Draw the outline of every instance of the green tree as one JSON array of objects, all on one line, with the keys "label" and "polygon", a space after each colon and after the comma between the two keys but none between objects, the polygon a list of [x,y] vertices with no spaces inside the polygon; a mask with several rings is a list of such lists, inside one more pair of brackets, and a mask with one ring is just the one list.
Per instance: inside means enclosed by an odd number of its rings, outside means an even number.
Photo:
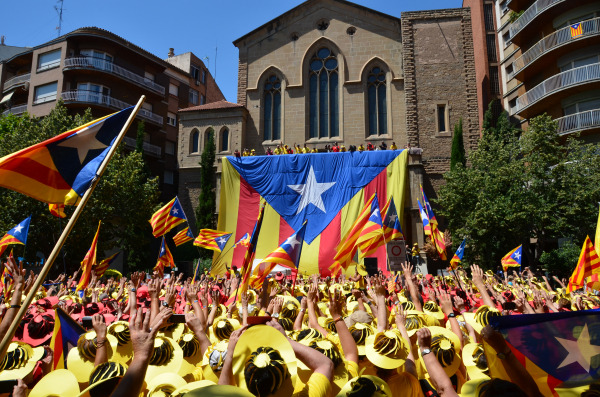
[{"label": "green tree", "polygon": [[[199,198],[199,204],[195,211],[196,219],[196,223],[198,230],[205,228],[214,229],[216,225],[215,213],[216,209],[215,172],[214,166],[216,149],[214,141],[214,133],[210,131],[207,144],[202,152],[200,164],[201,168],[201,192]],[[201,256],[206,258],[212,256],[214,252],[204,249],[200,249]]]},{"label": "green tree", "polygon": [[436,201],[442,208],[440,212],[449,222],[449,226],[458,242],[467,236],[466,261],[475,261],[487,268],[494,268],[500,264],[499,259],[518,245],[523,244],[523,253],[530,265],[537,266],[540,257],[547,247],[550,240],[563,237],[572,239],[580,247],[586,235],[593,232],[597,214],[596,204],[600,199],[600,162],[597,155],[598,145],[585,144],[573,135],[562,141],[557,132],[557,125],[547,114],[529,120],[529,129],[524,132],[509,125],[507,114],[502,113],[495,129],[485,129],[477,149],[469,153],[470,168],[457,167],[444,175],[446,185],[440,189],[440,199]]},{"label": "green tree", "polygon": [[463,132],[462,119],[461,117],[459,123],[455,125],[454,130],[454,134],[452,142],[451,155],[451,170],[455,169],[456,165],[460,164],[464,167],[466,164],[466,159],[463,138]]},{"label": "green tree", "polygon": [[559,248],[543,253],[540,258],[540,263],[544,265],[549,272],[561,278],[569,278],[577,264],[579,256],[582,247],[577,245],[571,241],[567,241]]},{"label": "green tree", "polygon": [[[78,268],[92,241],[100,220],[102,220],[99,239],[99,260],[104,252],[118,246],[126,252],[128,265],[133,267],[142,266],[148,261],[149,230],[147,221],[158,206],[158,178],[148,178],[143,169],[144,164],[140,154],[135,152],[126,155],[121,151],[123,145],[111,161],[64,246],[68,268],[72,271]],[[0,230],[6,231],[28,216],[33,215],[24,260],[31,262],[35,261],[35,255],[39,252],[48,257],[60,233],[58,219],[51,215],[46,204],[11,190],[0,188]],[[4,156],[48,139],[92,120],[89,109],[82,115],[70,116],[60,99],[55,107],[45,118],[39,118],[25,114],[19,117],[11,115],[0,117],[0,157]],[[22,256],[25,247],[16,245],[15,254]],[[74,212],[74,207],[66,206],[65,211],[69,217]],[[62,269],[62,258],[55,261],[55,269]]]},{"label": "green tree", "polygon": [[145,124],[143,120],[142,120],[137,123],[136,146],[136,150],[137,152],[142,154],[143,157],[143,149],[145,130]]}]

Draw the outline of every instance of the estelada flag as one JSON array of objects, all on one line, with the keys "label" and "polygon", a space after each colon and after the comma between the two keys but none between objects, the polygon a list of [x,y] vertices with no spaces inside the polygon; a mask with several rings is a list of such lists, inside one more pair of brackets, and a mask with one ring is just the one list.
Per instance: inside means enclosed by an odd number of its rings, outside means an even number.
[{"label": "estelada flag", "polygon": [[102,260],[94,269],[98,278],[102,277],[103,276],[105,272],[116,259],[120,252],[118,252]]},{"label": "estelada flag", "polygon": [[455,271],[458,266],[458,265],[462,260],[464,255],[464,251],[466,243],[466,237],[462,242],[460,246],[459,246],[450,262],[450,267]]},{"label": "estelada flag", "polygon": [[13,228],[6,233],[0,240],[0,254],[1,256],[8,246],[12,244],[19,244],[26,245],[31,216],[30,216],[18,224]]},{"label": "estelada flag", "polygon": [[[218,229],[233,232],[232,238],[237,241],[246,233],[251,231],[257,218],[261,201],[266,201],[263,229],[258,240],[255,258],[264,258],[273,251],[307,220],[307,227],[299,266],[309,274],[319,273],[324,276],[330,275],[329,267],[335,262],[336,249],[353,226],[365,204],[376,191],[381,201],[386,203],[392,196],[397,207],[399,219],[403,220],[404,195],[406,187],[408,151],[404,150],[387,151],[322,153],[278,156],[228,157],[223,159]],[[224,274],[226,270],[224,264],[240,264],[246,252],[246,247],[239,246],[222,255],[211,271],[215,274]],[[386,252],[382,245],[375,253],[381,270],[386,271]]]},{"label": "estelada flag", "polygon": [[582,287],[586,278],[591,276],[596,273],[600,273],[600,260],[588,235],[586,236],[577,265],[573,273],[568,282],[567,291],[569,293]]},{"label": "estelada flag", "polygon": [[177,233],[173,238],[173,240],[176,246],[178,246],[194,239],[194,237],[191,230],[189,226]]},{"label": "estelada flag", "polygon": [[55,315],[54,331],[50,343],[50,348],[53,353],[52,366],[52,370],[65,369],[66,365],[67,355],[71,348],[76,348],[79,337],[87,331],[82,327],[58,306],[54,311]]},{"label": "estelada flag", "polygon": [[241,264],[241,277],[240,292],[243,293],[247,291],[252,273],[252,267],[255,256],[257,243],[263,223],[265,206],[262,203],[253,229],[248,246]]},{"label": "estelada flag", "polygon": [[94,121],[58,135],[50,139],[4,157],[0,159],[0,186],[16,191],[46,203],[76,205],[97,175],[97,171],[135,107],[131,107]]},{"label": "estelada flag", "polygon": [[337,251],[333,258],[334,262],[340,264],[343,269],[347,269],[352,261],[359,247],[357,242],[361,234],[371,215],[373,201],[376,197],[376,193],[373,194],[368,201],[367,201],[349,230],[342,238],[336,250]]},{"label": "estelada flag", "polygon": [[62,204],[48,204],[50,213],[56,217],[63,218],[67,217],[64,211],[65,206]]},{"label": "estelada flag", "polygon": [[[586,310],[582,311],[504,316],[490,317],[490,325],[501,332],[512,352],[530,374],[544,396],[578,395],[582,392],[570,393],[566,389],[589,384],[600,377],[600,368],[597,364],[598,354],[600,354],[600,334],[594,330],[600,319],[600,310]],[[496,359],[488,361],[491,379],[499,378],[510,382],[515,381],[508,376],[502,365],[502,360]],[[496,353],[484,340],[484,348],[487,357],[496,357]],[[556,388],[567,392],[563,395]]]},{"label": "estelada flag", "polygon": [[[370,247],[375,241],[382,245],[384,244],[382,237],[384,236],[381,213],[376,193],[371,208],[370,215],[358,238],[357,243],[360,247]],[[374,252],[374,248],[372,252],[361,250],[359,257],[361,259]]]},{"label": "estelada flag", "polygon": [[434,213],[430,204],[424,192],[422,185],[420,185],[420,189],[422,197],[423,203],[424,208],[428,216],[429,221],[431,225],[437,225],[438,223]]},{"label": "estelada flag", "polygon": [[153,230],[153,234],[155,237],[159,237],[165,234],[174,227],[187,220],[187,219],[177,197],[176,197],[170,201],[170,202],[154,213],[149,221]]},{"label": "estelada flag", "polygon": [[570,27],[571,38],[577,38],[583,35],[583,26],[581,22],[580,22],[570,26]]},{"label": "estelada flag", "polygon": [[431,228],[429,219],[427,214],[420,202],[421,201],[417,200],[419,211],[423,226],[425,234],[429,236],[432,236]]},{"label": "estelada flag", "polygon": [[157,263],[157,266],[162,263],[163,268],[166,267],[171,267],[169,268],[175,267],[174,261],[167,244],[166,244],[164,236],[163,235],[161,246]]},{"label": "estelada flag", "polygon": [[194,241],[193,245],[201,247],[207,249],[222,252],[232,234],[232,233],[220,231],[209,229],[201,229],[198,237]]},{"label": "estelada flag", "polygon": [[371,255],[374,252],[376,252],[377,248],[384,244],[396,239],[404,238],[393,199],[392,196],[381,210],[381,213],[385,215],[383,219],[383,235],[380,235],[369,244],[361,244],[360,247],[361,251],[366,254],[365,256]]},{"label": "estelada flag", "polygon": [[517,267],[521,266],[522,254],[522,244],[508,253],[501,259],[501,263],[503,267],[505,272],[509,267]]},{"label": "estelada flag", "polygon": [[98,228],[90,248],[86,254],[81,264],[82,273],[81,278],[77,286],[76,291],[81,291],[87,287],[91,278],[91,272],[96,263],[97,244],[101,222],[100,220]]}]

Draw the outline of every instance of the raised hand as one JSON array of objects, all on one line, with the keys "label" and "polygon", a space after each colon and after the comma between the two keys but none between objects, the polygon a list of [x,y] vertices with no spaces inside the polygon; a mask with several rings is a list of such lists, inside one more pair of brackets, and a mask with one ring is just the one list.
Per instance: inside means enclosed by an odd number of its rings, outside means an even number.
[{"label": "raised hand", "polygon": [[402,265],[403,273],[406,280],[412,282],[412,276],[413,266],[411,265],[406,261]]},{"label": "raised hand", "polygon": [[472,279],[473,283],[477,288],[481,290],[480,285],[483,289],[484,284],[483,279],[483,270],[478,266],[474,263],[471,267],[472,273]]}]

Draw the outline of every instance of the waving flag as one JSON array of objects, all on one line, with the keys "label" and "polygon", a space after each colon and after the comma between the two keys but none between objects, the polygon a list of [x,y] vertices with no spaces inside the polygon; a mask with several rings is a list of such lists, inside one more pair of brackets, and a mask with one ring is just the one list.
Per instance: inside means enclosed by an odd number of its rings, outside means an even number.
[{"label": "waving flag", "polygon": [[361,244],[359,247],[361,251],[365,253],[365,257],[376,251],[381,246],[392,240],[399,239],[403,239],[403,235],[393,198],[390,198],[380,212],[386,216],[383,219],[383,234],[379,236],[369,244]]},{"label": "waving flag", "polygon": [[583,35],[583,26],[581,22],[580,22],[570,26],[570,27],[571,38],[577,38]]},{"label": "waving flag", "polygon": [[[10,301],[10,297],[14,281],[13,275],[10,273],[7,267],[4,267],[1,278],[2,288],[4,295],[4,300],[6,301]],[[8,257],[14,259],[12,249]]]},{"label": "waving flag", "polygon": [[420,185],[420,190],[422,195],[423,205],[426,212],[431,225],[437,225],[438,223],[434,214],[431,206],[424,192],[422,185]]},{"label": "waving flag", "polygon": [[0,186],[16,191],[46,203],[76,205],[90,185],[96,174],[99,167],[111,148],[134,108],[130,107],[119,112],[93,121],[89,123],[58,135],[50,139],[4,157],[0,159]]},{"label": "waving flag", "polygon": [[12,244],[19,244],[26,245],[31,216],[30,216],[18,224],[13,228],[6,233],[0,240],[0,254],[1,256],[8,246]]},{"label": "waving flag", "polygon": [[306,227],[306,223],[304,223],[301,228],[287,239],[274,251],[268,255],[262,260],[261,264],[254,269],[253,274],[258,277],[252,281],[253,287],[260,288],[265,278],[278,264],[285,267],[295,270],[297,270],[299,265]]},{"label": "waving flag", "polygon": [[81,291],[87,287],[91,278],[91,274],[92,268],[96,265],[96,261],[97,245],[101,222],[100,220],[99,225],[91,246],[86,255],[81,263],[82,274],[79,282],[77,286],[76,291]]},{"label": "waving flag", "polygon": [[[385,243],[382,238],[384,235],[381,214],[377,197],[375,193],[375,197],[371,205],[371,211],[367,222],[361,232],[357,241],[357,246],[371,249],[372,244],[374,243],[381,245]],[[368,255],[372,254],[378,246],[376,246],[371,250],[363,251],[362,248],[359,256],[361,259]]]},{"label": "waving flag", "polygon": [[[543,396],[559,396],[557,388],[566,389],[591,383],[600,377],[600,368],[596,362],[600,353],[600,335],[594,329],[600,321],[600,310],[585,310],[581,311],[540,314],[530,314],[515,316],[500,316],[490,318],[490,325],[501,332],[515,357],[523,364],[538,386]],[[500,359],[488,361],[491,379],[498,378],[513,382],[504,369]],[[495,357],[496,353],[488,344],[484,343],[486,357]],[[581,391],[569,393],[567,389],[566,395],[580,395]]]},{"label": "waving flag", "polygon": [[52,370],[62,369],[66,369],[66,362],[68,353],[71,348],[76,348],[79,337],[87,331],[82,327],[58,306],[54,311],[55,316],[54,329],[50,344],[50,348],[53,352],[52,361]]},{"label": "waving flag", "polygon": [[596,231],[594,244],[597,255],[600,256],[600,211],[599,213]]},{"label": "waving flag", "polygon": [[218,231],[210,229],[200,229],[199,236],[195,239],[193,244],[200,247],[211,250],[222,252],[232,234],[227,232]]},{"label": "waving flag", "polygon": [[417,201],[419,209],[420,215],[425,233],[426,235],[431,236],[431,228],[429,219],[427,214],[423,208],[423,207],[418,199]]},{"label": "waving flag", "polygon": [[522,245],[521,245],[511,251],[500,260],[505,272],[509,267],[517,267],[521,266],[522,252]]},{"label": "waving flag", "polygon": [[115,260],[120,253],[121,252],[117,252],[109,257],[104,259],[97,265],[95,269],[97,277],[99,278],[103,276],[105,272]]},{"label": "waving flag", "polygon": [[374,193],[368,201],[367,201],[350,229],[342,239],[337,248],[337,251],[333,259],[334,261],[339,263],[344,269],[348,268],[352,260],[358,249],[357,242],[365,226],[369,221],[371,214],[373,201],[375,200],[376,194]]},{"label": "waving flag", "polygon": [[464,255],[464,251],[466,242],[466,237],[462,242],[460,246],[459,246],[450,262],[450,266],[454,271],[458,266],[458,265],[462,260]]},{"label": "waving flag", "polygon": [[233,248],[237,248],[236,247],[241,245],[242,246],[249,247],[250,237],[249,233],[247,233],[234,244]]},{"label": "waving flag", "polygon": [[169,268],[175,267],[174,261],[167,244],[166,243],[164,236],[163,237],[159,254],[158,263],[160,263],[165,267],[171,267]]},{"label": "waving flag", "polygon": [[189,226],[177,233],[173,238],[175,245],[178,246],[183,244],[194,239],[194,238],[193,234]]},{"label": "waving flag", "polygon": [[588,235],[584,242],[576,268],[569,280],[567,288],[567,292],[569,293],[582,287],[586,278],[591,276],[596,273],[600,273],[600,260]]},{"label": "waving flag", "polygon": [[153,230],[153,234],[155,237],[159,237],[165,234],[174,227],[187,220],[187,219],[177,197],[176,197],[152,215],[150,222]]},{"label": "waving flag", "polygon": [[63,218],[67,217],[64,211],[65,206],[62,204],[48,204],[50,213],[56,217]]},{"label": "waving flag", "polygon": [[394,277],[396,278],[390,278],[390,280],[388,282],[387,289],[390,294],[391,294],[395,291],[396,287],[396,283],[398,282],[399,274],[399,273]]},{"label": "waving flag", "polygon": [[252,266],[256,251],[256,247],[263,222],[263,217],[265,208],[262,204],[251,236],[250,241],[243,260],[241,268],[241,273],[240,275],[242,280],[240,288],[240,298],[241,294],[247,291],[249,285],[252,272]]}]

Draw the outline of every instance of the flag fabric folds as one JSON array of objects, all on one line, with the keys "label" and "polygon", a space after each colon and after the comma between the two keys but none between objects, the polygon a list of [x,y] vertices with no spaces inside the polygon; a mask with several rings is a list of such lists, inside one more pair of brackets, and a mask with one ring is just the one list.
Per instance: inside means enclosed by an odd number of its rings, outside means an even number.
[{"label": "flag fabric folds", "polygon": [[423,202],[423,206],[427,214],[429,221],[431,225],[438,225],[438,223],[431,206],[424,192],[422,185],[420,185],[420,189],[422,197]]},{"label": "flag fabric folds", "polygon": [[577,38],[583,35],[583,26],[581,22],[580,22],[570,26],[570,27],[571,38]]},{"label": "flag fabric folds", "polygon": [[598,255],[600,258],[600,210],[599,213],[596,231],[594,243],[595,248]]},{"label": "flag fabric folds", "polygon": [[[589,384],[599,377],[600,369],[596,363],[596,355],[600,354],[600,335],[595,331],[595,327],[600,321],[600,309],[580,311],[512,316],[501,316],[490,318],[490,325],[501,332],[516,358],[521,362],[537,384],[542,394],[546,396],[557,396],[555,389],[558,385],[562,389]],[[512,381],[505,372],[500,359],[488,361],[491,377]],[[488,344],[484,343],[486,357],[495,357],[496,353]]]},{"label": "flag fabric folds", "polygon": [[76,347],[79,337],[87,331],[82,327],[73,319],[59,307],[57,307],[54,312],[55,316],[54,329],[50,343],[50,348],[53,353],[52,370],[62,369],[66,369],[67,365],[66,363],[68,352],[72,347]]},{"label": "flag fabric folds", "polygon": [[337,251],[333,259],[341,265],[344,269],[348,268],[352,260],[358,249],[357,242],[365,226],[369,221],[373,207],[373,202],[377,196],[375,192],[365,204],[352,226],[345,236],[342,238],[340,243],[337,248]]},{"label": "flag fabric folds", "polygon": [[31,216],[30,216],[18,224],[13,228],[6,233],[0,240],[0,255],[2,255],[8,246],[12,244],[19,244],[26,245]]},{"label": "flag fabric folds", "polygon": [[[4,267],[1,277],[2,286],[2,290],[4,295],[4,300],[8,302],[10,302],[10,298],[12,289],[14,283],[14,279],[12,274],[9,271],[7,267]],[[13,258],[13,254],[12,249],[9,255],[9,258]]]},{"label": "flag fabric folds", "polygon": [[501,261],[504,271],[506,271],[508,267],[517,267],[521,266],[522,252],[522,245],[521,245],[511,251],[502,258]]},{"label": "flag fabric folds", "polygon": [[[434,213],[430,204],[427,198],[423,189],[422,185],[420,185],[421,195],[423,201],[423,205],[429,224],[429,235],[439,255],[442,260],[446,260],[446,249],[444,237],[438,227],[438,223]],[[425,229],[425,232],[427,235],[427,229]],[[425,228],[425,222],[423,227]]]},{"label": "flag fabric folds", "polygon": [[465,237],[460,245],[456,251],[453,257],[450,262],[450,267],[455,271],[458,266],[458,265],[462,260],[464,255],[464,251],[466,242],[466,238]]},{"label": "flag fabric folds", "polygon": [[194,239],[193,233],[189,227],[189,226],[177,233],[173,238],[173,240],[176,246],[178,246],[183,244]]},{"label": "flag fabric folds", "polygon": [[76,205],[96,177],[98,169],[127,121],[134,108],[130,107],[114,114],[98,119],[69,131],[65,132],[45,141],[11,154],[0,159],[0,186],[17,191],[45,203]]},{"label": "flag fabric folds", "polygon": [[380,247],[392,240],[399,239],[403,239],[403,235],[393,198],[391,197],[380,212],[385,215],[382,221],[383,233],[380,234],[369,243],[361,243],[359,247],[364,256],[368,256],[375,252]]},{"label": "flag fabric folds", "polygon": [[383,224],[377,195],[376,193],[371,205],[370,215],[358,238],[356,243],[361,250],[360,253],[359,258],[363,258],[368,255],[372,254],[378,247],[377,245],[373,246],[373,243],[381,245],[385,243],[384,239]]},{"label": "flag fabric folds", "polygon": [[417,200],[418,205],[420,214],[425,234],[430,237],[432,236],[430,222],[428,216],[419,200]]},{"label": "flag fabric folds", "polygon": [[219,231],[210,229],[200,229],[199,236],[195,239],[193,244],[200,247],[211,250],[222,252],[232,234],[233,233]]},{"label": "flag fabric folds", "polygon": [[159,237],[170,231],[171,229],[187,220],[187,219],[177,197],[176,197],[156,212],[153,215],[149,221],[152,227],[154,237]]},{"label": "flag fabric folds", "polygon": [[91,272],[93,268],[96,264],[97,244],[101,222],[100,220],[98,228],[90,248],[88,251],[81,264],[82,273],[81,278],[77,286],[76,291],[81,291],[87,287],[91,278]]},{"label": "flag fabric folds", "polygon": [[240,278],[241,276],[241,285],[239,286],[240,292],[240,297],[242,293],[247,291],[249,285],[252,272],[252,266],[256,251],[256,247],[258,240],[259,235],[262,227],[264,211],[264,205],[261,206],[250,240],[241,267]]},{"label": "flag fabric folds", "polygon": [[585,279],[596,273],[600,273],[600,260],[588,235],[584,242],[577,265],[572,275],[569,279],[567,290],[568,293],[583,287]]},{"label": "flag fabric folds", "polygon": [[162,264],[163,268],[166,267],[171,267],[169,268],[175,267],[174,260],[172,254],[171,254],[167,244],[164,237],[164,235],[161,243],[161,247],[158,258],[157,265]]},{"label": "flag fabric folds", "polygon": [[118,252],[104,259],[96,266],[95,271],[98,278],[102,277],[103,276],[105,272],[116,259],[120,253],[121,252]]},{"label": "flag fabric folds", "polygon": [[62,204],[48,204],[50,213],[56,217],[63,218],[67,217],[64,211],[65,206]]},{"label": "flag fabric folds", "polygon": [[248,247],[250,239],[250,237],[249,233],[246,233],[245,235],[236,242],[232,248],[235,248],[239,246],[243,246]]}]

